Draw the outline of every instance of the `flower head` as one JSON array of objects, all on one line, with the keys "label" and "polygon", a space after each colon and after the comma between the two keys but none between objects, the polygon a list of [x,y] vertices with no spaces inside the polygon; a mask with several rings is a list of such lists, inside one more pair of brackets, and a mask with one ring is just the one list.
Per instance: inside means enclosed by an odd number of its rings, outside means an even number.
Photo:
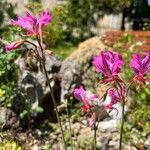
[{"label": "flower head", "polygon": [[4,51],[10,51],[17,48],[22,45],[25,41],[26,40],[17,40],[17,41],[10,43],[12,44],[5,45],[4,49],[6,50]]},{"label": "flower head", "polygon": [[150,74],[150,50],[144,58],[141,58],[143,57],[139,54],[135,54],[131,60],[130,65],[132,69],[133,67],[134,73],[135,71],[135,75],[133,79],[133,80],[137,82],[141,82],[145,83],[145,81],[150,81],[146,79],[146,76],[149,72]]},{"label": "flower head", "polygon": [[93,58],[93,62],[92,62],[95,66],[96,67],[96,71],[102,73],[104,76],[104,81],[108,82],[116,80],[118,77],[118,73],[120,73],[121,69],[122,66],[124,62],[122,56],[114,52],[110,51],[102,51],[101,53]]},{"label": "flower head", "polygon": [[98,99],[98,96],[94,95],[89,96],[83,88],[81,85],[80,87],[75,89],[74,91],[74,95],[76,99],[77,99],[81,102],[83,103],[82,109],[87,112],[89,112],[94,103],[94,100]]},{"label": "flower head", "polygon": [[33,16],[31,13],[27,12],[25,17],[21,17],[19,16],[18,15],[17,20],[13,20],[13,18],[11,21],[12,25],[19,26],[24,29],[28,32],[28,35],[37,36],[35,35],[40,35],[42,34],[42,30],[44,26],[45,26],[49,23],[51,22],[52,18],[52,17],[49,12],[45,12],[47,11],[43,12],[40,15],[40,17]]},{"label": "flower head", "polygon": [[113,105],[117,104],[119,101],[120,103],[121,97],[117,90],[113,89],[109,89],[107,92],[108,96],[110,100],[109,100],[108,104],[105,104],[104,108],[107,109],[113,109]]}]

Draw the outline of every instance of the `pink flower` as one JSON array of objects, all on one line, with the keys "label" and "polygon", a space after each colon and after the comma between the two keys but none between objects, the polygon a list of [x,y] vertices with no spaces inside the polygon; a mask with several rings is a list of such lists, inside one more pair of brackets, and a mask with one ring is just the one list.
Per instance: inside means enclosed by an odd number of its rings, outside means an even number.
[{"label": "pink flower", "polygon": [[114,108],[113,105],[118,104],[116,103],[120,102],[121,98],[121,92],[118,93],[118,91],[114,89],[109,89],[107,93],[110,99],[110,101],[108,105],[107,103],[104,107],[105,109],[109,109],[110,110]]},{"label": "pink flower", "polygon": [[18,40],[10,44],[6,45],[5,45],[4,49],[7,51],[10,51],[17,48],[22,45],[25,41],[26,40]]},{"label": "pink flower", "polygon": [[27,31],[28,33],[28,35],[34,36],[41,35],[42,33],[42,31],[43,27],[47,25],[47,24],[51,22],[52,18],[52,17],[49,12],[45,12],[47,11],[43,12],[40,15],[40,17],[33,16],[32,14],[28,12],[26,13],[26,17],[22,17],[18,16],[17,19],[18,20],[11,20],[12,25],[16,25],[21,27]]},{"label": "pink flower", "polygon": [[95,66],[96,67],[96,71],[102,73],[104,76],[104,81],[107,82],[113,81],[119,79],[118,77],[118,73],[120,73],[121,69],[122,66],[124,62],[122,56],[114,52],[110,51],[102,51],[101,53],[93,58],[93,62],[92,62]]},{"label": "pink flower", "polygon": [[137,82],[141,82],[145,83],[145,81],[146,81],[150,82],[150,81],[146,79],[146,76],[149,72],[150,74],[150,50],[144,58],[141,58],[143,57],[139,54],[135,54],[131,60],[130,65],[132,69],[133,67],[134,73],[135,71],[135,75],[133,79],[133,80]]},{"label": "pink flower", "polygon": [[76,99],[77,99],[81,102],[83,103],[82,109],[87,112],[89,112],[91,108],[94,103],[94,99],[99,97],[95,95],[89,96],[88,96],[86,92],[81,85],[80,87],[75,89],[74,91],[74,95]]}]

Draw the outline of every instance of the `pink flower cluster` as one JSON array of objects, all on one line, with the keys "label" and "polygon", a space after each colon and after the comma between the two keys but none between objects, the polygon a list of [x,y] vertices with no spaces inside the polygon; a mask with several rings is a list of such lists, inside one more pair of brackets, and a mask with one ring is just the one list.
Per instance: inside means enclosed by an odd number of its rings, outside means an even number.
[{"label": "pink flower cluster", "polygon": [[[104,76],[104,80],[102,80],[106,83],[113,81],[120,81],[119,74],[124,63],[122,56],[117,53],[116,53],[112,51],[102,51],[101,53],[93,58],[93,62],[91,62],[95,65],[96,71],[102,73]],[[150,74],[150,50],[144,58],[139,54],[135,54],[132,58],[130,62],[130,65],[133,70],[134,70],[135,74],[134,78],[132,79],[136,82],[141,82],[145,83],[146,81],[149,82],[148,78],[147,80],[146,77],[149,72]]]},{"label": "pink flower cluster", "polygon": [[79,86],[81,87],[75,89],[74,91],[74,95],[76,99],[77,99],[82,103],[83,103],[82,109],[86,112],[89,112],[92,107],[93,107],[93,103],[96,98],[98,98],[98,96],[97,95],[93,95],[89,96],[88,95],[84,89],[83,90],[83,86]]},{"label": "pink flower cluster", "polygon": [[45,12],[47,11],[43,12],[39,15],[41,16],[39,17],[34,16],[29,12],[26,13],[26,17],[22,17],[18,16],[17,19],[18,20],[11,20],[12,25],[16,26],[20,26],[21,28],[25,29],[30,36],[35,36],[40,35],[42,34],[42,30],[44,26],[45,26],[49,23],[51,22],[52,18],[52,17],[49,12]]},{"label": "pink flower cluster", "polygon": [[[103,51],[98,55],[93,57],[93,63],[98,73],[102,73],[103,77],[103,82],[101,82],[105,84],[110,83],[112,83],[112,87],[110,88],[106,91],[106,95],[109,96],[110,102],[106,104],[107,103],[103,103],[105,104],[103,108],[110,111],[113,109],[117,109],[113,106],[118,103],[126,103],[125,98],[127,94],[128,90],[128,86],[123,82],[119,75],[123,66],[124,62],[122,56],[115,52],[111,51]],[[133,84],[131,83],[135,83],[140,86],[142,82],[143,83],[149,82],[150,84],[150,80],[147,79],[147,74],[150,73],[150,51],[145,55],[147,56],[143,57],[139,54],[135,54],[132,58],[130,62],[130,66],[134,71],[134,75],[132,79],[130,80],[129,85]],[[82,85],[80,88],[76,88],[74,91],[74,95],[76,99],[83,103],[82,109],[87,113],[92,112],[92,118],[96,115],[96,113],[92,111],[94,107],[98,107],[93,103],[95,96],[89,97],[87,96],[86,92],[83,88]],[[96,117],[93,118],[95,119],[91,119],[89,124],[90,128],[94,123],[94,120],[96,121]],[[99,102],[102,100],[97,97],[97,98]]]},{"label": "pink flower cluster", "polygon": [[146,82],[150,82],[150,79],[149,81],[146,77],[149,72],[150,74],[150,50],[144,58],[141,58],[143,57],[139,54],[135,54],[132,59],[130,63],[131,69],[132,67],[135,73],[134,79],[132,80],[145,83]]},{"label": "pink flower cluster", "polygon": [[104,81],[108,82],[113,81],[117,79],[118,79],[118,73],[120,73],[121,69],[121,68],[124,63],[122,56],[118,54],[111,51],[102,51],[101,53],[93,58],[93,62],[92,62],[95,66],[96,67],[96,71],[102,73],[104,76]]},{"label": "pink flower cluster", "polygon": [[[29,12],[27,12],[25,17],[16,16],[18,17],[17,18],[16,20],[11,19],[11,24],[15,26],[19,26],[24,29],[26,30],[28,36],[35,36],[41,38],[42,38],[42,32],[43,28],[47,25],[52,21],[52,17],[50,13],[46,11],[45,11],[41,13],[39,17],[37,17],[33,15]],[[4,49],[7,51],[10,51],[17,48],[22,45],[25,41],[26,40],[18,40],[10,44],[6,45],[5,45]]]},{"label": "pink flower cluster", "polygon": [[121,98],[120,94],[116,91],[118,90],[113,89],[109,89],[107,92],[107,93],[110,98],[110,103],[105,105],[104,108],[107,109],[111,110],[113,108],[113,104],[114,105],[119,102],[120,102]]},{"label": "pink flower cluster", "polygon": [[[76,99],[78,99],[83,105],[81,108],[84,112],[89,113],[91,112],[92,108],[93,106],[94,108],[95,103],[98,99],[98,96],[93,94],[94,95],[90,95],[90,97],[85,90],[84,91],[83,86],[79,86],[81,87],[75,89],[74,91],[74,95]],[[95,122],[96,118],[96,113],[94,113],[92,114],[90,119],[88,119],[88,123],[89,127],[90,127],[92,128]]]}]

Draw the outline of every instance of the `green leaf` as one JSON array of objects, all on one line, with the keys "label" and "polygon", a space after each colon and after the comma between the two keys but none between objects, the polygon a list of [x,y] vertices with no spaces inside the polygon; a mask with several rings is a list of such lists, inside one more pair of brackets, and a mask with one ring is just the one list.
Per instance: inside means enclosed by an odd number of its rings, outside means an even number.
[{"label": "green leaf", "polygon": [[42,107],[38,106],[39,107],[36,107],[35,111],[38,113],[43,113],[44,109]]}]

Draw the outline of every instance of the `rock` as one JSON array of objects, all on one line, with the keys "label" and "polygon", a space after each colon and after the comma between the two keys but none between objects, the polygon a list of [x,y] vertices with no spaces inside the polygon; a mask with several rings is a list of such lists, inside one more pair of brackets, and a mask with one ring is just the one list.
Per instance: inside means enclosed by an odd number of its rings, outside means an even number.
[{"label": "rock", "polygon": [[35,144],[36,145],[34,145],[30,148],[33,150],[41,150],[37,147],[39,146]]},{"label": "rock", "polygon": [[98,53],[100,49],[103,50],[106,48],[107,48],[101,41],[100,37],[93,37],[81,43],[76,51],[70,55],[67,59],[63,61],[59,74],[59,75],[61,79],[61,100],[65,99],[66,98],[71,95],[75,87],[79,86],[81,84],[87,85],[89,87],[93,84],[92,80],[95,79],[94,70],[92,66],[92,57]]},{"label": "rock", "polygon": [[[27,102],[28,100],[28,104],[31,108],[33,112],[32,115],[35,116],[37,115],[35,109],[39,106],[43,107],[44,111],[41,121],[43,119],[49,118],[52,121],[56,121],[56,116],[53,110],[53,105],[50,94],[49,89],[45,75],[41,69],[40,64],[31,56],[22,56],[24,57],[19,57],[15,62],[19,67],[19,76],[18,85],[22,90],[25,95],[25,97],[18,97],[18,94],[14,95],[14,102],[12,107],[17,113],[21,113],[22,109],[21,110],[19,109],[18,111],[17,105],[18,101],[22,101],[26,99]],[[59,72],[61,65],[61,60],[57,58],[57,57],[53,55],[45,54],[46,61],[45,62],[46,68],[50,83],[53,89],[55,97],[58,102],[60,101],[60,81],[57,76],[58,71]]]},{"label": "rock", "polygon": [[100,49],[105,50],[103,49],[109,48],[106,45],[105,46],[101,40],[101,37],[96,36],[96,37],[91,38],[79,44],[79,46],[77,50],[70,55],[67,59],[67,60],[71,60],[69,59],[73,60],[82,61],[86,62],[87,58],[91,57],[92,56],[94,55],[92,54],[98,54]]},{"label": "rock", "polygon": [[148,149],[146,150],[150,150],[150,136],[148,136],[144,143],[144,146]]},{"label": "rock", "polygon": [[103,145],[103,143],[102,143],[98,140],[96,144],[97,149],[102,149]]},{"label": "rock", "polygon": [[78,136],[81,129],[81,124],[79,123],[75,123],[71,125],[72,130],[74,138],[75,136],[76,138],[77,134]]},{"label": "rock", "polygon": [[1,129],[5,128],[6,129],[11,129],[15,130],[19,129],[20,123],[19,118],[17,116],[11,109],[3,107],[0,107],[0,123]]},{"label": "rock", "polygon": [[[107,149],[112,150],[118,150],[119,146],[119,145],[118,141],[110,141],[109,144],[109,148]],[[123,142],[122,145],[122,150],[136,150],[136,148],[130,145],[125,145]]]},{"label": "rock", "polygon": [[61,100],[65,99],[66,98],[71,95],[75,87],[80,84],[81,80],[81,73],[80,66],[78,62],[74,60],[65,60],[62,64],[62,66],[59,74],[61,78]]},{"label": "rock", "polygon": [[100,131],[105,131],[114,132],[118,130],[117,125],[118,125],[118,121],[116,120],[109,120],[107,121],[103,121],[99,122],[99,123],[98,127]]},{"label": "rock", "polygon": [[85,135],[92,136],[93,135],[93,131],[89,128],[84,128],[80,130],[80,135]]},{"label": "rock", "polygon": [[60,145],[58,144],[53,144],[52,149],[55,150],[61,150]]},{"label": "rock", "polygon": [[109,144],[109,149],[116,150],[118,149],[118,145],[119,145],[118,141],[110,141]]}]

